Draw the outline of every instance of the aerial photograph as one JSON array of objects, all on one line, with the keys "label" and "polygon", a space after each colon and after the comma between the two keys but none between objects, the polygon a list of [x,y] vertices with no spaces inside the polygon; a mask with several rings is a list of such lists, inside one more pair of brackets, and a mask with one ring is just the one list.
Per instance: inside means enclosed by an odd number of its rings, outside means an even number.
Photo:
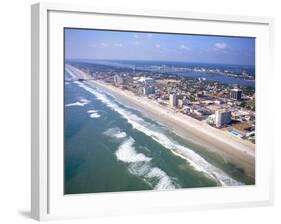
[{"label": "aerial photograph", "polygon": [[108,30],[72,28],[64,28],[64,194],[72,194],[185,189],[189,188],[240,187],[255,184],[255,37],[216,36],[199,34]]}]

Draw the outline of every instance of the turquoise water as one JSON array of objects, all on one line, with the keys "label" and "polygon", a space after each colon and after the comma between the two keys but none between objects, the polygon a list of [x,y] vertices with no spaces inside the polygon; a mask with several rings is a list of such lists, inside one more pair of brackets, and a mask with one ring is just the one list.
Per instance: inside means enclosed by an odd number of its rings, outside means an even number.
[{"label": "turquoise water", "polygon": [[227,163],[219,155],[207,151],[195,143],[171,133],[168,128],[146,117],[139,111],[125,104],[107,92],[85,82],[75,81],[75,72],[70,70],[65,74],[66,78],[65,84],[64,141],[64,194],[110,192],[148,190],[166,190],[179,188],[210,187],[225,185],[231,186],[235,185],[254,184],[253,180],[245,175],[241,170]]}]

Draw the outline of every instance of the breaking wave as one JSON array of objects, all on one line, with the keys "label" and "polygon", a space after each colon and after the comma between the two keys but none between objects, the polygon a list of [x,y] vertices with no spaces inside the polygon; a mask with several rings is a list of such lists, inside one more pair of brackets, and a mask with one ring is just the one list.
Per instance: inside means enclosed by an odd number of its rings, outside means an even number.
[{"label": "breaking wave", "polygon": [[143,154],[136,151],[134,146],[135,140],[131,137],[129,137],[121,144],[115,154],[117,159],[128,164],[128,169],[130,173],[136,176],[141,177],[152,187],[157,190],[161,190],[174,189],[178,186],[164,171],[157,167],[153,167],[151,164],[151,158],[146,156]]},{"label": "breaking wave", "polygon": [[115,127],[113,128],[111,128],[105,131],[103,134],[108,135],[106,136],[117,138],[117,139],[124,138],[127,136],[126,132],[120,130],[119,128]]},{"label": "breaking wave", "polygon": [[153,129],[150,124],[140,117],[126,109],[118,105],[118,103],[109,98],[106,94],[95,88],[89,86],[84,83],[78,81],[74,81],[80,87],[91,93],[99,100],[107,106],[118,113],[130,123],[132,127],[150,137],[163,146],[168,149],[174,154],[179,157],[185,160],[196,170],[200,172],[204,173],[210,178],[214,180],[219,184],[229,186],[240,185],[244,184],[232,178],[226,173],[222,170],[216,167],[210,163],[198,154],[191,149],[185,146],[181,145],[169,138],[164,134],[160,132]]},{"label": "breaking wave", "polygon": [[135,142],[133,138],[130,137],[122,143],[119,147],[115,154],[119,160],[130,163],[144,162],[148,162],[152,159],[148,157],[141,153],[137,153],[134,147],[133,146],[134,142]]},{"label": "breaking wave", "polygon": [[102,115],[98,114],[99,113],[95,110],[88,110],[87,112],[89,113],[89,117],[92,118],[98,118]]},{"label": "breaking wave", "polygon": [[90,103],[90,101],[86,99],[80,99],[79,101],[72,103],[70,103],[65,105],[66,107],[75,106],[82,106],[82,107]]},{"label": "breaking wave", "polygon": [[91,118],[97,118],[101,117],[101,115],[97,113],[93,113],[88,116]]}]

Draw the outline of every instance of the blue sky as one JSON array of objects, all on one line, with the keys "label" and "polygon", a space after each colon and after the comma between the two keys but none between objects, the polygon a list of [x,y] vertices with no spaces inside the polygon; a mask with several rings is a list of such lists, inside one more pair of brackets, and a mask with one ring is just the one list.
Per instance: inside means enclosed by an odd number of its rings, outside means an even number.
[{"label": "blue sky", "polygon": [[192,62],[211,63],[232,64],[251,65],[255,64],[255,38],[226,37],[214,36],[193,35],[171,34],[150,33],[136,32],[108,31],[80,29],[71,29],[67,28],[65,31],[65,55],[66,59],[105,59],[128,60],[144,60],[167,61],[177,61]]}]

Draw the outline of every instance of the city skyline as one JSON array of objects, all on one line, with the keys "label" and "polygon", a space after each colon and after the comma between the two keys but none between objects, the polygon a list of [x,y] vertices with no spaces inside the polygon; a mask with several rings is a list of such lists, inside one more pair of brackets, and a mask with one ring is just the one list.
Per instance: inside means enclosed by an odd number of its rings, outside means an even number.
[{"label": "city skyline", "polygon": [[255,66],[255,38],[245,37],[236,37],[214,36],[201,35],[181,34],[152,33],[144,32],[114,31],[66,28],[65,29],[65,59],[93,59],[116,60],[134,60],[157,61],[176,61],[196,63],[208,63],[227,64],[248,65]]}]

